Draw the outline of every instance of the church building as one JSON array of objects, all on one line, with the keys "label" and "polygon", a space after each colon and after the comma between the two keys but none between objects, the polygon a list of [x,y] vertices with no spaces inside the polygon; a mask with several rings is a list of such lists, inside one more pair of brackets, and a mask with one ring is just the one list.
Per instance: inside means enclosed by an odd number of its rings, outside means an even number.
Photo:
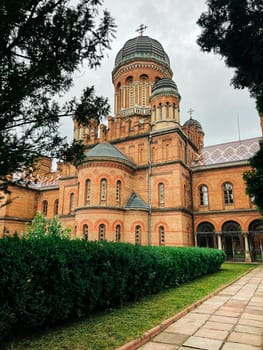
[{"label": "church building", "polygon": [[25,223],[31,221],[37,212],[42,212],[49,218],[57,215],[64,226],[71,228],[72,238],[128,242],[133,244],[175,246],[202,246],[223,249],[226,253],[229,260],[249,261],[254,260],[263,260],[263,226],[260,214],[247,194],[242,175],[245,171],[250,169],[249,159],[259,148],[260,138],[251,139],[204,147],[205,134],[200,123],[191,117],[182,125],[180,119],[180,94],[174,80],[169,58],[160,42],[142,34],[127,41],[117,54],[112,73],[112,79],[114,87],[114,116],[109,116],[106,125],[92,121],[88,127],[74,122],[74,139],[82,141],[86,145],[85,158],[77,168],[70,164],[60,164],[56,173],[51,173],[51,160],[45,158],[41,160],[38,173],[39,181],[27,187],[15,186],[11,189],[13,200],[11,204],[0,209],[0,235],[20,233],[25,229]]}]

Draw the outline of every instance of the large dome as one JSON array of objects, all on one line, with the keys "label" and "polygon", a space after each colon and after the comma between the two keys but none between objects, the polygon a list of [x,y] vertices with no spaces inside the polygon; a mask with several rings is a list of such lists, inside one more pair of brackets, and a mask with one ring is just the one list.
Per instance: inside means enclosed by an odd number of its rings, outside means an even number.
[{"label": "large dome", "polygon": [[170,66],[170,61],[168,56],[164,50],[162,46],[158,41],[147,36],[138,36],[138,37],[131,39],[126,42],[122,48],[118,53],[115,60],[115,68],[122,64],[126,63],[135,59],[148,59],[146,60],[152,59],[156,61],[160,62],[166,65]]}]

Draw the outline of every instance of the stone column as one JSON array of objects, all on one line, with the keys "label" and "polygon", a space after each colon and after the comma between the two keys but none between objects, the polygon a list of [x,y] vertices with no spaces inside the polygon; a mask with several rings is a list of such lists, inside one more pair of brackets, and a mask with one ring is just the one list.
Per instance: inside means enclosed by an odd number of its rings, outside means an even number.
[{"label": "stone column", "polygon": [[245,232],[243,234],[245,246],[245,262],[249,263],[252,262],[249,248],[248,238],[248,234],[249,233]]},{"label": "stone column", "polygon": [[221,233],[217,233],[217,237],[218,249],[221,250],[222,250],[222,234]]}]

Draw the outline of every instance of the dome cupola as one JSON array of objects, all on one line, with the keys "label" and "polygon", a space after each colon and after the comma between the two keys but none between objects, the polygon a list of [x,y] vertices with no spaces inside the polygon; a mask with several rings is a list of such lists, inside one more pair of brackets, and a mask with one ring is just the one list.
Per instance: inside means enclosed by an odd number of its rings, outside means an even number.
[{"label": "dome cupola", "polygon": [[180,95],[178,91],[177,86],[174,81],[170,78],[165,77],[165,78],[158,80],[154,84],[152,89],[151,100],[155,97],[159,95],[166,96],[173,96],[177,98],[181,99]]},{"label": "dome cupola", "polygon": [[119,66],[138,59],[141,60],[152,60],[170,67],[170,61],[168,56],[164,50],[162,45],[158,41],[147,36],[138,36],[138,37],[128,40],[120,50],[117,55],[115,61],[115,65],[114,70],[118,68]]}]

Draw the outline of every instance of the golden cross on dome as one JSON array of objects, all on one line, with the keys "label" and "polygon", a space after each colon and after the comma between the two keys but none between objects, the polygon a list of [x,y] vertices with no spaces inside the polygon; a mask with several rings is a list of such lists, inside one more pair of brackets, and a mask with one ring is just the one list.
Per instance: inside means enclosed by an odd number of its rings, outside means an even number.
[{"label": "golden cross on dome", "polygon": [[136,31],[140,33],[141,37],[142,36],[144,32],[147,27],[148,26],[146,26],[142,24],[141,24],[137,30]]},{"label": "golden cross on dome", "polygon": [[194,111],[192,108],[190,108],[187,113],[189,113],[190,117],[190,119],[192,119],[192,115]]}]

